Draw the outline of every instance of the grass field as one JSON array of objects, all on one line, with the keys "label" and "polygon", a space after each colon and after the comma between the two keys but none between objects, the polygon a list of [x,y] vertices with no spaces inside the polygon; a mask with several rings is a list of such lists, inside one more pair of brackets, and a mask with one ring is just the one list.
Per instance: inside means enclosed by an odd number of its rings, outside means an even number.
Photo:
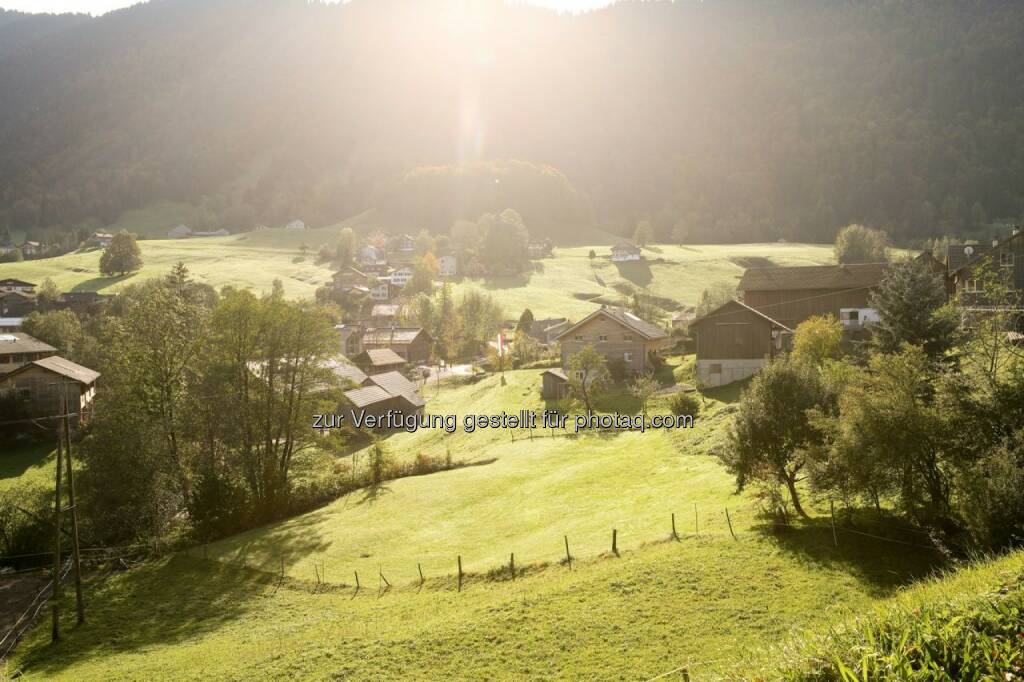
[{"label": "grass field", "polygon": [[17,484],[26,483],[43,486],[54,486],[54,470],[56,459],[56,451],[52,444],[46,443],[30,443],[28,444],[5,445],[0,456],[0,493]]},{"label": "grass field", "polygon": [[[68,628],[63,642],[50,646],[47,627],[38,627],[11,664],[29,679],[439,679],[588,678],[645,679],[684,666],[708,675],[803,627],[840,619],[878,604],[937,565],[935,553],[850,534],[835,548],[829,524],[822,520],[776,535],[759,526],[752,497],[735,494],[733,481],[708,452],[720,443],[735,391],[714,395],[693,430],[529,439],[503,431],[398,434],[386,440],[393,457],[451,453],[475,466],[391,481],[377,488],[353,493],[319,510],[118,574],[89,592],[89,624]],[[445,386],[427,404],[430,413],[470,414],[540,407],[537,370],[523,370],[460,387]],[[468,575],[460,594],[455,575],[458,554]],[[523,572],[513,582],[506,568],[511,551]],[[571,569],[560,562],[567,534],[574,559]],[[631,412],[636,406],[620,396],[604,405]],[[670,513],[676,512],[680,541],[670,541]],[[618,530],[619,557],[610,552],[612,527]],[[378,594],[380,572],[394,588]],[[731,538],[724,508],[728,507],[737,539]],[[693,503],[699,510],[699,536],[695,531]],[[418,586],[418,563],[428,580]],[[363,589],[353,589],[357,570]],[[285,579],[276,575],[284,558]],[[317,586],[317,573],[329,586]]]},{"label": "grass field", "polygon": [[[703,290],[722,285],[735,286],[746,267],[764,265],[811,265],[832,262],[832,247],[818,244],[765,244],[680,246],[663,245],[646,248],[644,262],[611,263],[607,246],[556,248],[554,257],[535,261],[536,271],[518,276],[457,280],[456,291],[485,290],[501,304],[507,317],[517,316],[528,306],[536,316],[581,318],[602,304],[618,302],[626,285],[639,288],[674,305],[696,305]],[[113,292],[127,283],[165,274],[178,260],[186,263],[196,278],[218,288],[226,285],[269,291],[274,279],[281,279],[289,297],[312,297],[317,287],[331,280],[332,268],[315,262],[319,246],[336,240],[336,227],[302,231],[268,230],[224,237],[183,240],[150,239],[139,241],[145,265],[139,273],[123,278],[105,278],[98,273],[100,250],[74,253],[59,257],[0,265],[0,276],[14,277],[38,283],[50,276],[62,290]],[[592,261],[588,256],[592,247],[598,256]],[[303,245],[309,247],[304,257],[300,250]]]}]

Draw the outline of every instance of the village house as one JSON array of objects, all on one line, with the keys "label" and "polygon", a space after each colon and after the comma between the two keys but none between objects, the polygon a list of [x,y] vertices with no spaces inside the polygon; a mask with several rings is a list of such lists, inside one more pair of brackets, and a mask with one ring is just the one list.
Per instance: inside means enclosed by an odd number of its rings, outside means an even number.
[{"label": "village house", "polygon": [[639,261],[642,257],[642,253],[640,248],[632,244],[624,242],[611,247],[611,260],[614,262]]},{"label": "village house", "polygon": [[413,268],[408,266],[397,269],[391,273],[390,278],[391,283],[396,286],[404,287],[413,276]]},{"label": "village house", "polygon": [[391,327],[366,328],[362,338],[363,349],[390,349],[405,361],[415,364],[425,363],[429,360],[432,342],[430,335],[423,329],[419,327]]},{"label": "village house", "polygon": [[950,293],[964,294],[969,304],[985,305],[986,301],[982,283],[977,276],[978,268],[986,264],[997,272],[1004,274],[1007,285],[1017,291],[1024,291],[1024,233],[1016,230],[1005,240],[994,240],[989,244],[957,244],[947,246],[946,263]]},{"label": "village house", "polygon": [[56,355],[57,349],[27,334],[19,332],[0,334],[0,376],[10,373],[28,363]]},{"label": "village house", "polygon": [[440,277],[456,277],[458,269],[457,266],[457,256],[450,254],[446,254],[438,257],[438,269]]},{"label": "village house", "polygon": [[6,293],[35,294],[36,284],[21,280],[10,278],[0,280],[0,294]]},{"label": "village house", "polygon": [[307,230],[306,224],[301,220],[297,219],[291,221],[284,226],[284,229],[289,230]]},{"label": "village house", "polygon": [[740,301],[732,300],[690,323],[689,330],[696,338],[696,376],[703,385],[711,387],[721,386],[750,377],[763,366],[786,348],[793,330]]},{"label": "village house", "polygon": [[24,364],[0,378],[0,394],[12,395],[24,402],[28,418],[43,418],[61,414],[62,400],[66,398],[68,410],[74,421],[85,420],[90,412],[96,395],[96,385],[99,373],[58,356],[50,355]]},{"label": "village house", "polygon": [[566,318],[551,318],[547,319],[535,319],[530,326],[529,335],[535,339],[541,344],[547,346],[552,344],[558,336],[570,326],[570,321]]},{"label": "village house", "polygon": [[395,254],[401,257],[407,257],[412,255],[415,250],[415,238],[407,234],[398,234],[387,239],[387,250],[389,254]]},{"label": "village house", "polygon": [[673,329],[687,329],[689,325],[696,317],[696,310],[690,306],[673,314],[671,318],[671,325]]},{"label": "village house", "polygon": [[94,242],[98,247],[105,248],[109,246],[113,239],[113,234],[104,232],[95,232],[90,236],[90,241]]},{"label": "village house", "polygon": [[792,329],[812,316],[831,315],[839,320],[847,331],[854,332],[879,318],[869,302],[871,293],[881,282],[888,267],[887,263],[748,268],[738,284],[738,298],[747,306],[763,313],[787,328]]},{"label": "village house", "polygon": [[190,228],[183,224],[180,224],[167,231],[167,239],[184,239],[190,237],[192,233]]},{"label": "village house", "polygon": [[353,357],[362,352],[362,338],[364,331],[363,325],[358,324],[338,324],[334,328],[339,337],[341,352],[347,357]]},{"label": "village house", "polygon": [[401,288],[394,284],[390,280],[384,279],[380,279],[372,282],[368,289],[370,297],[373,301],[389,301],[397,295]]},{"label": "village house", "polygon": [[561,344],[562,369],[567,370],[570,356],[591,345],[603,355],[611,366],[621,363],[626,377],[643,373],[651,367],[651,358],[670,343],[669,335],[657,326],[645,321],[628,311],[618,308],[602,307],[563,331],[554,338]]},{"label": "village house", "polygon": [[196,238],[213,237],[230,236],[230,232],[224,228],[212,231],[197,231],[192,233],[190,237]]},{"label": "village house", "polygon": [[333,359],[325,362],[325,366],[333,372],[338,377],[344,381],[348,382],[357,387],[362,386],[368,377],[361,369],[346,360]]},{"label": "village house", "polygon": [[375,348],[371,349],[365,349],[352,358],[353,362],[367,375],[373,375],[402,369],[406,364],[406,360],[389,348]]},{"label": "village house", "polygon": [[42,252],[42,246],[40,242],[36,241],[25,241],[19,248],[23,256],[26,258],[34,257],[38,255]]},{"label": "village house", "polygon": [[383,250],[373,245],[365,245],[358,250],[356,258],[357,262],[363,265],[372,265],[380,263],[386,264]]},{"label": "village house", "polygon": [[19,291],[4,292],[0,291],[0,316],[9,317],[23,317],[34,311],[38,307],[35,293],[17,292]]}]

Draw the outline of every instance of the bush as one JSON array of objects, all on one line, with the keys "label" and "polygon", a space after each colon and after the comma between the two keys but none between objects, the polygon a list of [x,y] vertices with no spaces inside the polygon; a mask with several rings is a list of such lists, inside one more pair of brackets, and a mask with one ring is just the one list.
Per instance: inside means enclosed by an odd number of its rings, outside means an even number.
[{"label": "bush", "polygon": [[690,415],[696,417],[701,409],[701,401],[698,393],[694,392],[679,391],[671,396],[669,403],[669,408],[674,415]]}]

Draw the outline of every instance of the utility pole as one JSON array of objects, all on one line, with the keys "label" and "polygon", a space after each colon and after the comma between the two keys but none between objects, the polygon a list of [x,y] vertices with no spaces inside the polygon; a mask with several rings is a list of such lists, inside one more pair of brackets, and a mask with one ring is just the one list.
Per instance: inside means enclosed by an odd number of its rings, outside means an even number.
[{"label": "utility pole", "polygon": [[71,514],[72,536],[72,552],[75,578],[77,621],[81,626],[85,621],[80,558],[80,552],[76,497],[74,480],[70,426],[69,406],[67,396],[67,383],[65,379],[62,383],[62,396],[64,419],[63,427],[66,444],[67,470],[67,480],[69,491],[69,507]]},{"label": "utility pole", "polygon": [[59,626],[59,607],[61,596],[60,574],[61,570],[61,507],[62,503],[61,492],[62,465],[63,459],[63,438],[61,426],[59,421],[57,425],[58,445],[55,478],[54,523],[54,545],[53,584],[51,596],[52,608],[52,622],[51,639],[55,642],[60,639]]}]

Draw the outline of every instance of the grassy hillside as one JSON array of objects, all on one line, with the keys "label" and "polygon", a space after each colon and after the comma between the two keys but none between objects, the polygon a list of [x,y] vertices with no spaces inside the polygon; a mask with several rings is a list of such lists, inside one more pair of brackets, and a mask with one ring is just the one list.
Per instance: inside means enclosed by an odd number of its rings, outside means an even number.
[{"label": "grassy hillside", "polygon": [[[463,280],[456,289],[478,288],[487,291],[500,302],[509,316],[517,315],[528,306],[536,317],[568,317],[578,320],[604,303],[618,302],[629,287],[642,288],[653,296],[681,305],[696,305],[702,291],[722,285],[735,286],[746,267],[776,265],[816,265],[834,262],[832,246],[824,245],[770,243],[766,244],[713,245],[686,246],[660,245],[644,249],[644,261],[612,263],[608,246],[589,246],[555,249],[555,258],[536,260],[537,272],[510,277],[498,277],[481,280]],[[591,261],[588,254],[592,248],[598,256]]]},{"label": "grassy hillside", "polygon": [[[320,510],[119,574],[89,592],[89,624],[68,630],[63,642],[51,647],[46,627],[37,628],[12,664],[30,679],[260,679],[340,677],[356,679],[505,679],[523,677],[646,679],[682,666],[708,672],[787,635],[796,628],[867,608],[935,565],[933,554],[852,535],[836,549],[827,523],[813,523],[782,535],[767,534],[757,523],[753,499],[735,495],[733,482],[708,452],[721,438],[730,405],[713,399],[693,431],[512,440],[509,431],[444,434],[429,432],[395,435],[386,442],[392,457],[445,453],[477,465],[390,482],[375,489],[354,493]],[[539,408],[537,372],[524,370],[486,379],[472,386],[446,387],[428,402],[429,412],[461,414]],[[469,573],[461,593],[456,590],[456,555]],[[513,582],[506,568],[510,551],[524,572]],[[629,411],[636,407],[620,394],[603,405]],[[560,562],[567,534],[574,559],[571,569]],[[670,513],[676,512],[680,541],[670,541]],[[619,529],[619,557],[610,553],[611,528]],[[723,510],[728,505],[737,539],[730,535]],[[379,594],[380,571],[394,587]],[[700,533],[694,534],[693,503],[698,504]],[[417,565],[421,564],[428,581],[419,587]],[[352,586],[358,569],[363,589]],[[286,577],[278,578],[283,557]]]},{"label": "grassy hillside", "polygon": [[[456,290],[482,289],[496,298],[508,317],[517,316],[528,306],[537,317],[566,316],[578,320],[603,303],[620,301],[624,286],[639,287],[673,305],[695,305],[704,289],[722,285],[735,286],[746,267],[760,265],[808,265],[832,262],[832,248],[826,245],[770,244],[684,246],[664,245],[646,248],[644,262],[611,263],[608,245],[556,248],[555,257],[536,261],[537,271],[522,275],[457,281]],[[63,289],[113,292],[128,282],[165,274],[174,263],[184,260],[197,278],[217,287],[229,285],[267,291],[276,277],[284,282],[286,294],[293,297],[311,297],[318,286],[330,280],[332,269],[314,261],[319,245],[336,241],[336,227],[299,231],[276,229],[224,237],[186,240],[140,240],[144,263],[142,271],[126,278],[106,278],[99,275],[99,250],[19,263],[0,264],[0,275],[38,282],[49,276]],[[592,262],[588,255],[592,248],[598,256]],[[300,250],[303,245],[309,247],[304,258]]]}]

